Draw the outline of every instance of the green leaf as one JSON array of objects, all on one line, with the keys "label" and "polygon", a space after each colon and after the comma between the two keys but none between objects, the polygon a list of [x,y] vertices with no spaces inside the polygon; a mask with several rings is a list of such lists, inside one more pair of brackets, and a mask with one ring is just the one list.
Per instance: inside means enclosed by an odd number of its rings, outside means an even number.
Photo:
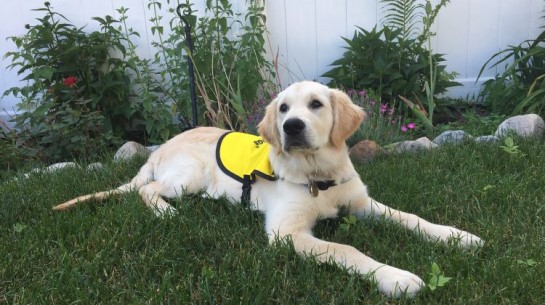
[{"label": "green leaf", "polygon": [[434,262],[431,267],[432,274],[437,275],[438,275],[442,272],[441,271],[438,265]]},{"label": "green leaf", "polygon": [[504,141],[505,145],[505,146],[509,147],[513,147],[514,145],[514,141],[512,137],[507,137],[507,139],[506,137]]},{"label": "green leaf", "polygon": [[437,287],[442,287],[448,282],[452,279],[449,277],[444,276],[439,266],[434,262],[432,262],[430,277],[427,284],[430,290],[434,291]]}]

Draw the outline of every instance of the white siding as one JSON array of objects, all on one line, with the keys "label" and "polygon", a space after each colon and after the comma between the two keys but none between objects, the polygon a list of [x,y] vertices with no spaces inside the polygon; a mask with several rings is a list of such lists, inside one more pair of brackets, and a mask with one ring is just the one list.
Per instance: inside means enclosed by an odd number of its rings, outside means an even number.
[{"label": "white siding", "polygon": [[[269,53],[278,56],[280,77],[284,86],[294,81],[302,79],[313,79],[327,81],[319,76],[330,68],[329,64],[342,55],[344,42],[341,37],[352,37],[356,25],[368,29],[381,22],[383,4],[376,0],[265,0],[269,34]],[[482,65],[493,54],[509,45],[517,44],[526,39],[531,39],[541,32],[544,0],[453,0],[441,11],[434,28],[437,34],[433,41],[433,51],[445,54],[449,71],[459,72],[459,79],[465,86],[451,91],[451,95],[465,97],[478,91],[475,79]],[[150,18],[154,15],[148,8],[149,0],[69,0],[51,0],[51,5],[78,26],[88,25],[88,30],[94,30],[98,27],[91,17],[109,15],[119,17],[115,9],[123,6],[129,8],[129,24],[142,36],[134,39],[139,47],[139,54],[149,58],[155,53],[150,44],[155,38],[151,34]],[[14,46],[5,39],[10,36],[20,35],[25,32],[24,25],[33,21],[43,13],[30,11],[43,5],[44,0],[12,0],[3,2],[0,12],[0,55],[14,50]],[[8,61],[2,57],[0,64],[0,93],[11,87],[19,84],[16,72],[7,70]],[[0,117],[12,111],[17,101],[11,95],[0,100]],[[161,14],[166,31],[172,15],[166,12],[166,0]],[[245,0],[235,0],[232,7],[236,10],[244,10]],[[204,0],[194,1],[198,10],[202,13]],[[484,77],[490,77],[498,72],[494,69],[484,71]]]}]

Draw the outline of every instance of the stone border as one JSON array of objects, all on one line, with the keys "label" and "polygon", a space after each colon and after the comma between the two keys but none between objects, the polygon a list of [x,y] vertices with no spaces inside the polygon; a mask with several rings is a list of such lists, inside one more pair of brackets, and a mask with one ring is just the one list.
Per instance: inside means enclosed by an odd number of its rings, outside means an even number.
[{"label": "stone border", "polygon": [[466,141],[474,141],[478,143],[489,143],[496,144],[500,143],[501,139],[511,134],[526,138],[542,138],[545,133],[545,122],[539,115],[535,114],[522,115],[514,116],[503,121],[498,127],[494,135],[489,135],[474,137],[462,130],[453,130],[445,131],[431,141],[426,136],[413,141],[407,141],[399,142],[388,145],[383,148],[376,143],[368,140],[361,141],[355,145],[350,150],[350,155],[353,160],[362,161],[369,161],[377,155],[385,151],[392,153],[402,153],[406,152],[413,153],[424,151],[428,151],[446,144],[460,144]]},{"label": "stone border", "polygon": [[[462,130],[445,131],[438,136],[432,141],[425,137],[412,141],[406,141],[394,143],[389,145],[384,148],[373,141],[367,140],[362,140],[352,147],[349,152],[351,159],[355,161],[366,162],[371,160],[379,154],[388,153],[402,153],[406,152],[413,153],[431,150],[446,144],[459,144],[467,141],[472,140],[478,143],[499,143],[501,138],[505,137],[511,134],[527,138],[542,138],[545,133],[545,122],[538,114],[528,114],[515,116],[507,119],[500,124],[494,135],[490,135],[474,137]],[[119,162],[129,160],[137,156],[148,157],[151,153],[159,148],[159,145],[146,147],[136,142],[130,141],[120,147],[114,156],[114,161]],[[80,166],[73,162],[64,162],[54,164],[44,168],[35,169],[23,175],[27,179],[31,174],[40,173],[48,173],[67,168]],[[86,168],[89,170],[96,170],[102,168],[102,164],[97,162],[91,164]]]}]

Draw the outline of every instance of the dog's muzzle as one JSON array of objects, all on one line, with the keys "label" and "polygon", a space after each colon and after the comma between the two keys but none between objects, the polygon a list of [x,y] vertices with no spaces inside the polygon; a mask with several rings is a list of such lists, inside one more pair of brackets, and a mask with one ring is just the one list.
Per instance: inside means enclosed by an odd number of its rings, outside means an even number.
[{"label": "dog's muzzle", "polygon": [[310,146],[305,135],[305,130],[306,126],[304,122],[300,119],[296,118],[290,118],[283,123],[283,129],[285,136],[284,150],[289,151],[290,149],[297,148],[302,149],[309,148]]}]

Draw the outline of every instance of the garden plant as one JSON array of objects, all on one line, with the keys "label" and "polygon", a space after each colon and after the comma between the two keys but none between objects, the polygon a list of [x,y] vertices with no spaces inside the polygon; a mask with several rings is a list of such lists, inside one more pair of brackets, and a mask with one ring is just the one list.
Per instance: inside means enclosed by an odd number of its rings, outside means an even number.
[{"label": "garden plant", "polygon": [[[194,49],[192,54],[185,46],[185,39],[183,25],[178,19],[170,22],[170,35],[165,37],[165,30],[160,21],[164,18],[161,14],[162,2],[151,0],[148,6],[153,13],[151,30],[157,39],[153,44],[159,50],[154,59],[154,64],[160,66],[159,78],[163,84],[163,93],[175,102],[184,118],[189,112],[189,103],[187,63],[182,54],[189,54],[195,66],[200,107],[199,112],[206,125],[210,125],[239,130],[256,127],[248,125],[248,110],[261,99],[268,98],[278,90],[274,82],[274,70],[272,64],[266,59],[264,46],[266,34],[264,8],[255,0],[249,1],[247,11],[244,15],[234,11],[230,2],[225,0],[209,0],[205,2],[205,12],[198,18],[194,10],[189,18],[191,25]],[[179,1],[166,0],[166,5],[177,6]],[[186,7],[193,8],[192,4],[186,0]],[[167,10],[172,14],[175,10],[174,6]]]},{"label": "garden plant", "polygon": [[526,113],[538,113],[543,114],[545,110],[545,31],[542,31],[535,39],[525,41],[515,46],[511,46],[493,55],[482,67],[479,74],[479,79],[486,68],[496,68],[503,69],[503,72],[495,75],[495,77],[484,82],[481,98],[483,102],[495,112],[508,115]]},{"label": "garden plant", "polygon": [[174,130],[166,114],[170,113],[168,106],[158,100],[150,101],[138,97],[137,92],[143,87],[135,88],[136,83],[131,75],[139,73],[136,63],[139,60],[133,52],[127,52],[126,42],[130,37],[117,26],[121,23],[109,16],[92,18],[100,25],[101,30],[89,33],[69,23],[63,15],[54,11],[47,1],[44,7],[35,10],[44,13],[36,25],[27,25],[28,32],[23,37],[10,37],[19,50],[7,53],[5,57],[13,60],[9,67],[17,71],[27,83],[21,87],[13,87],[4,92],[4,96],[11,94],[20,99],[18,106],[19,113],[14,119],[17,127],[10,136],[14,137],[16,146],[22,154],[48,162],[79,156],[96,157],[106,150],[121,144],[123,139],[144,139],[144,131],[150,142],[162,142],[170,136],[169,130]]},{"label": "garden plant", "polygon": [[431,27],[440,9],[449,2],[444,0],[433,7],[428,0],[424,6],[414,1],[393,1],[383,1],[386,6],[386,20],[384,26],[378,30],[377,25],[370,31],[358,27],[352,39],[343,38],[347,44],[343,57],[330,64],[335,67],[322,76],[332,78],[330,85],[351,89],[373,89],[379,97],[380,102],[388,104],[392,107],[401,100],[407,104],[426,129],[428,135],[433,134],[433,113],[435,106],[435,95],[444,93],[449,87],[460,85],[453,81],[455,73],[447,73],[442,54],[433,54],[430,41],[432,36]]},{"label": "garden plant", "polygon": [[[61,13],[55,12],[49,2],[35,11],[44,13],[36,25],[27,25],[28,32],[23,37],[9,37],[18,50],[5,54],[12,62],[8,68],[16,69],[26,82],[25,86],[9,88],[3,95],[12,95],[21,100],[18,106],[20,114],[15,117],[16,129],[2,134],[2,145],[15,145],[15,149],[27,158],[50,162],[82,157],[91,158],[120,145],[123,140],[136,140],[143,143],[160,144],[189,125],[188,114],[190,113],[187,64],[184,54],[189,54],[195,65],[199,92],[199,117],[204,124],[242,130],[252,130],[249,111],[258,101],[270,98],[276,91],[272,66],[264,57],[265,30],[263,8],[252,0],[245,15],[234,12],[229,1],[206,1],[206,10],[202,17],[190,16],[194,48],[199,51],[192,54],[185,47],[183,27],[172,6],[167,11],[172,15],[169,32],[162,25],[161,2],[149,1],[148,8],[152,13],[152,33],[157,40],[152,43],[158,50],[154,59],[142,59],[137,55],[136,46],[131,39],[140,34],[127,26],[128,9],[122,7],[116,10],[120,16],[119,21],[110,16],[93,18],[102,30],[89,33],[71,24]],[[179,1],[167,1],[166,5],[177,5]]]}]

